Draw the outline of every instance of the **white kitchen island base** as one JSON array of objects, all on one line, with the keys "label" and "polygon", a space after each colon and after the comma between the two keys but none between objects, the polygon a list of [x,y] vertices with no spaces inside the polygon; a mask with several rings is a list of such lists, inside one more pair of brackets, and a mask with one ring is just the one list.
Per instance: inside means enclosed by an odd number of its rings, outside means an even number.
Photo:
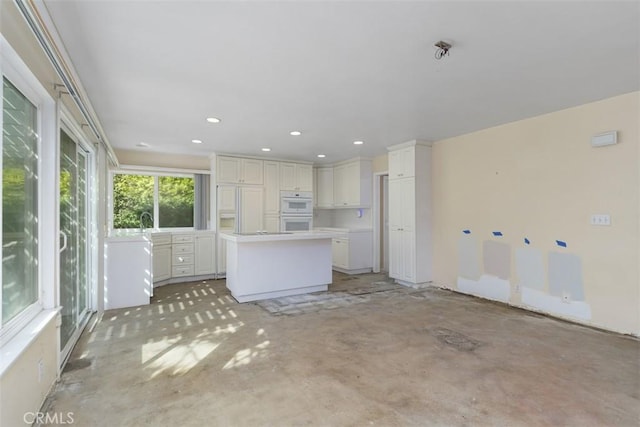
[{"label": "white kitchen island base", "polygon": [[220,234],[227,242],[227,259],[226,286],[238,302],[246,302],[321,291],[326,291],[332,280],[332,234],[319,232],[266,235],[252,235]]}]

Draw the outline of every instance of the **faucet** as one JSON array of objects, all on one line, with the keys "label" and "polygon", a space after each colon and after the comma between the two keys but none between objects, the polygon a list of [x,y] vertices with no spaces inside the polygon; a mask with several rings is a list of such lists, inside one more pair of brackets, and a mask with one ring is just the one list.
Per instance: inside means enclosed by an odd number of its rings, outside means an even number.
[{"label": "faucet", "polygon": [[152,215],[148,212],[146,211],[140,215],[140,232],[143,233],[144,231],[144,225],[143,221],[145,217],[145,216],[149,218],[153,225],[153,219]]}]

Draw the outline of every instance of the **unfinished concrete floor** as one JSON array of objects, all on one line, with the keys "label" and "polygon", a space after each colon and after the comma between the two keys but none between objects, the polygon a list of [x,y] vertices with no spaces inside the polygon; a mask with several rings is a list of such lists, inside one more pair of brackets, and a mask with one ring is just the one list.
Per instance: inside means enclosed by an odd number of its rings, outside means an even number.
[{"label": "unfinished concrete floor", "polygon": [[48,412],[73,412],[76,426],[188,426],[317,425],[328,426],[395,425],[608,426],[638,426],[640,419],[640,344],[636,339],[605,333],[438,289],[409,289],[392,285],[385,276],[370,274],[353,278],[336,273],[331,291],[344,294],[345,302],[337,298],[280,301],[270,308],[253,303],[237,304],[229,295],[223,280],[172,285],[157,289],[151,306],[107,311],[98,324],[84,333],[50,399]]}]

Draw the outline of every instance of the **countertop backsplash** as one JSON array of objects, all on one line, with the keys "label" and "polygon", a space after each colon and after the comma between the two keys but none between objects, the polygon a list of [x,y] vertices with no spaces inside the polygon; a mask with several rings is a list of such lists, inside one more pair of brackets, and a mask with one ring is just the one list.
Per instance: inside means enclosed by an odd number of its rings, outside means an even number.
[{"label": "countertop backsplash", "polygon": [[[314,227],[330,227],[354,229],[361,229],[372,228],[372,214],[371,209],[367,208],[358,209],[354,208],[352,209],[319,209],[314,211]],[[358,215],[361,210],[362,215],[360,218]]]}]

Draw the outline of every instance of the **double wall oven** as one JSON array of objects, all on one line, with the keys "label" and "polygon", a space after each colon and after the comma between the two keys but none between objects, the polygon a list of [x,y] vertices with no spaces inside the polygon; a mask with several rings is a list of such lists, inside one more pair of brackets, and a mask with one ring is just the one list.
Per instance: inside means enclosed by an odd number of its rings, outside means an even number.
[{"label": "double wall oven", "polygon": [[281,191],[281,232],[311,231],[313,219],[313,198],[311,192],[299,192]]}]

